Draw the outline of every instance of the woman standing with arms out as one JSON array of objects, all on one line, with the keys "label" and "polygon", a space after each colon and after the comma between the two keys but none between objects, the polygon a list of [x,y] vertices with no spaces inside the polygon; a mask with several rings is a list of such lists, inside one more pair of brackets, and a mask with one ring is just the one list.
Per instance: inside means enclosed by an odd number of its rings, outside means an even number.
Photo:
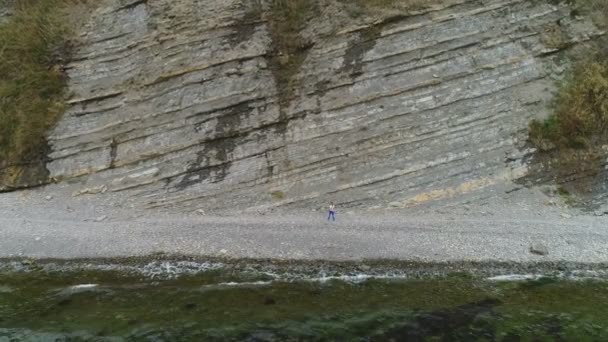
[{"label": "woman standing with arms out", "polygon": [[333,217],[333,221],[335,221],[335,206],[333,202],[330,202],[329,211],[329,215],[327,220],[329,221],[331,217],[332,219]]}]

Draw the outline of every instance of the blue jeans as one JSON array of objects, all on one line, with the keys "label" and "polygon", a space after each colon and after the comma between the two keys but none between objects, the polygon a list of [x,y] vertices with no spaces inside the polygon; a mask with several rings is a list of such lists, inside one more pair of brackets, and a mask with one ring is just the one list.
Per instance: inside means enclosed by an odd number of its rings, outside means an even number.
[{"label": "blue jeans", "polygon": [[329,215],[327,220],[329,221],[331,217],[332,219],[333,217],[333,221],[337,220],[335,218],[335,212],[333,211],[329,211]]}]

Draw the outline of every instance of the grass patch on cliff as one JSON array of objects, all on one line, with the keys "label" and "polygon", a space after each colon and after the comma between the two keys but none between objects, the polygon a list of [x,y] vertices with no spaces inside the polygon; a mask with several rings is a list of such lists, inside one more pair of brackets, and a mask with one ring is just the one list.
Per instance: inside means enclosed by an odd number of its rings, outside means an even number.
[{"label": "grass patch on cliff", "polygon": [[[587,200],[579,201],[581,205],[589,201],[597,189],[597,183],[605,173],[604,166],[607,154],[603,147],[608,143],[608,62],[604,59],[598,58],[590,61],[582,62],[573,68],[570,75],[559,87],[554,101],[552,114],[544,120],[533,120],[529,126],[530,141],[537,149],[528,179],[535,183],[556,182],[569,191],[583,196]],[[575,205],[571,200],[569,205]]]},{"label": "grass patch on cliff", "polygon": [[[532,157],[528,175],[519,181],[527,185],[549,183],[557,183],[575,197],[567,196],[564,201],[567,205],[584,207],[588,209],[596,207],[603,191],[601,186],[608,175],[605,166],[608,152],[605,148],[608,143],[608,47],[606,37],[601,37],[571,51],[565,56],[570,56],[571,67],[569,74],[558,86],[551,108],[552,114],[544,120],[533,120],[529,125],[529,142],[538,150]],[[568,0],[572,18],[584,17],[588,21],[592,20],[599,29],[608,28],[608,0]],[[550,28],[545,34],[545,45],[558,49],[564,49],[567,42],[562,36],[561,28],[555,31],[552,38]]]},{"label": "grass patch on cliff", "polygon": [[542,150],[569,148],[589,148],[608,140],[608,62],[599,60],[580,64],[573,69],[572,74],[559,89],[554,104],[554,113],[543,121],[533,120],[530,125],[530,139],[535,146]]},{"label": "grass patch on cliff", "polygon": [[77,0],[23,0],[15,3],[15,11],[8,21],[0,26],[0,181],[11,183],[11,178],[19,177],[17,171],[2,175],[1,171],[11,166],[22,166],[43,158],[47,148],[45,134],[57,121],[64,109],[63,100],[66,87],[66,80],[62,66],[69,54],[68,29],[64,15],[66,6]]}]

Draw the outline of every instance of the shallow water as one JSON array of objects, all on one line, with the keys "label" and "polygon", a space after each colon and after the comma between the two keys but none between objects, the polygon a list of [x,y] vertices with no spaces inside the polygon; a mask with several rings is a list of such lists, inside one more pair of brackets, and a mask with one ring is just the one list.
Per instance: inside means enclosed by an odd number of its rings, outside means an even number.
[{"label": "shallow water", "polygon": [[179,276],[161,277],[159,272],[127,272],[122,267],[66,269],[48,267],[32,267],[0,272],[0,341],[222,341],[226,340],[247,341],[321,340],[368,341],[482,340],[491,341],[544,340],[608,341],[608,283],[600,280],[570,280],[551,277],[502,277],[498,281],[463,273],[429,278],[360,274],[341,274],[289,277],[262,270],[232,268],[210,264],[204,267],[189,267],[198,271],[182,272]]}]

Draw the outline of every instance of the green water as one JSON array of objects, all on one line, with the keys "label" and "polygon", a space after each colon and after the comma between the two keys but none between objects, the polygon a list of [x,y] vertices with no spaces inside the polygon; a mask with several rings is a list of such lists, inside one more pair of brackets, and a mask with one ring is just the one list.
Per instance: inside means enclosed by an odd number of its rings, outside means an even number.
[{"label": "green water", "polygon": [[[521,282],[497,282],[460,274],[432,279],[369,279],[363,282],[327,281],[267,281],[273,277],[261,272],[237,273],[225,270],[217,270],[173,279],[157,280],[146,276],[115,271],[48,272],[34,271],[0,273],[0,341],[225,341],[297,341],[301,340],[326,341],[440,341],[608,341],[608,283],[601,281],[558,281],[552,278]],[[75,289],[70,286],[97,283],[96,287]],[[241,282],[241,285],[226,285],[227,281]]]}]

